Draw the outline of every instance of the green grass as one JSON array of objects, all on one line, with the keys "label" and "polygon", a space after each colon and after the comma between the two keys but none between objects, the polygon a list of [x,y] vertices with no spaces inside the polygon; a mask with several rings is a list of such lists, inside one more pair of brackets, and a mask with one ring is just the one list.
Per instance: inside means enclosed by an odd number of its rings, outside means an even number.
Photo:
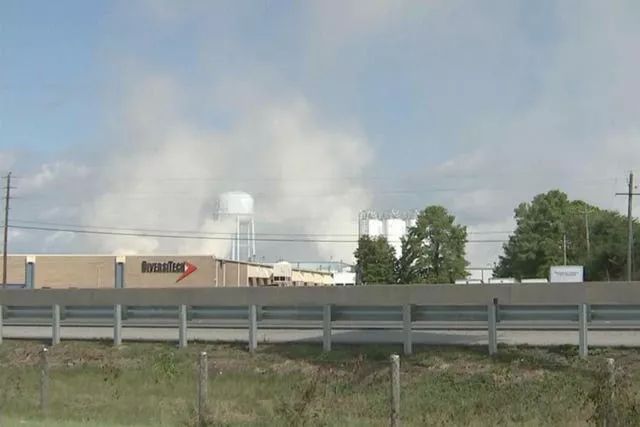
[{"label": "green grass", "polygon": [[[207,350],[209,357],[209,425],[232,426],[388,426],[389,389],[388,356],[402,349],[396,346],[337,346],[331,353],[322,354],[318,345],[299,344],[279,345],[262,344],[256,354],[250,355],[241,346],[193,344],[183,351],[159,344],[128,344],[117,349],[107,344],[65,342],[50,349],[51,414],[46,423],[39,418],[39,351],[42,345],[30,342],[6,341],[0,346],[0,403],[4,427],[48,427],[195,426],[198,353]],[[632,379],[640,373],[640,354],[634,350],[601,350],[587,360],[578,359],[575,347],[546,349],[502,347],[496,357],[487,357],[485,348],[417,347],[415,356],[401,358],[402,382],[401,414],[404,426],[469,426],[520,425],[529,426],[584,426],[603,396],[600,374],[603,357],[615,357]],[[626,400],[621,412],[631,411],[632,403]]]},{"label": "green grass", "polygon": [[[88,422],[48,420],[27,420],[19,418],[14,418],[10,419],[5,419],[2,425],[4,427],[124,427],[123,425],[105,423],[95,422]],[[129,425],[125,427],[137,427]]]}]

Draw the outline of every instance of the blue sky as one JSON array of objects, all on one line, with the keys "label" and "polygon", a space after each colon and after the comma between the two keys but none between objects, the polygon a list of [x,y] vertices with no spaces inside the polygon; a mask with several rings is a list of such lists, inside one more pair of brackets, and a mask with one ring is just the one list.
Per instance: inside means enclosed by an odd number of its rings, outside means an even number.
[{"label": "blue sky", "polygon": [[[59,2],[11,1],[3,3],[3,21],[2,90],[2,147],[50,152],[73,145],[99,143],[106,100],[103,88],[111,67],[107,58],[109,50],[118,49],[145,62],[148,66],[170,71],[195,85],[212,77],[209,71],[204,76],[199,68],[200,49],[208,49],[222,55],[222,72],[250,67],[253,63],[270,68],[290,89],[299,90],[334,121],[346,116],[357,122],[371,134],[387,160],[403,164],[412,160],[408,152],[416,150],[439,161],[459,136],[456,130],[468,123],[469,117],[481,110],[503,112],[525,107],[535,98],[537,57],[522,58],[515,51],[488,56],[481,46],[485,41],[462,37],[452,50],[446,40],[421,38],[419,23],[409,26],[408,31],[375,34],[370,38],[345,40],[328,61],[315,61],[300,34],[310,12],[301,2],[263,2],[270,6],[228,6],[223,16],[178,17],[175,22],[155,22],[139,10],[144,1],[129,9],[119,2],[67,0]],[[529,49],[545,52],[556,36],[555,12],[550,1],[522,2],[516,13]],[[486,14],[501,6],[487,3]],[[427,144],[430,138],[443,144]],[[428,6],[420,12],[429,16]]]},{"label": "blue sky", "polygon": [[[353,213],[363,208],[419,207],[442,202],[475,231],[510,229],[513,207],[537,193],[555,186],[608,207],[624,207],[611,193],[624,187],[624,175],[638,162],[638,58],[629,54],[640,41],[640,6],[632,0],[604,3],[596,1],[442,1],[381,0],[236,2],[232,1],[64,1],[53,2],[6,0],[0,6],[1,39],[0,72],[0,150],[4,155],[3,165],[13,169],[29,203],[16,201],[15,215],[37,222],[49,217],[73,224],[201,230],[203,217],[218,192],[241,187],[256,194],[266,217],[262,230],[278,232],[291,229],[306,233],[345,233],[353,228]],[[24,232],[13,240],[18,249],[115,251],[130,246],[131,241],[52,237],[47,247],[32,247],[43,239]],[[187,176],[200,187],[188,190],[191,206],[172,211],[157,200],[180,188]],[[346,257],[352,248],[307,245],[308,257]],[[476,244],[471,260],[482,265],[496,258],[500,244]],[[131,250],[179,250],[173,243],[144,241]],[[285,158],[290,165],[264,166],[265,161]],[[177,166],[169,160],[178,157],[199,166]],[[276,176],[282,181],[277,185],[266,185],[265,177]],[[282,257],[302,249],[292,242]],[[309,210],[310,200],[326,207]],[[156,155],[158,169],[146,165]],[[62,205],[67,213],[59,218],[49,212],[61,212]],[[52,199],[51,187],[64,195]],[[137,201],[144,192],[148,203]],[[187,217],[189,225],[176,224]],[[315,152],[315,160],[303,158]]]}]

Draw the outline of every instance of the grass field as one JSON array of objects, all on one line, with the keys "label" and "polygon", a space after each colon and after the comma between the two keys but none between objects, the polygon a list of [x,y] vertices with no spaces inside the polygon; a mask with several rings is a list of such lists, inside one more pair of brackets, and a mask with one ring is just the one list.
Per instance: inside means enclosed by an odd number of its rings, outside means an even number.
[{"label": "grass field", "polygon": [[[116,349],[111,344],[64,342],[50,350],[51,415],[46,422],[39,418],[39,351],[43,345],[29,342],[5,341],[0,347],[0,402],[4,426],[39,427],[196,426],[195,413],[198,353],[204,350],[209,354],[209,398],[211,426],[388,426],[389,390],[388,356],[401,348],[394,346],[338,346],[330,354],[322,354],[318,345],[262,345],[256,354],[250,355],[241,346],[192,344],[187,350],[177,350],[165,344],[128,344]],[[599,350],[586,361],[579,359],[574,347],[547,349],[503,347],[494,358],[487,357],[485,348],[417,347],[415,356],[401,358],[402,390],[401,414],[404,426],[468,425],[583,426],[596,411],[607,391],[603,386],[602,369],[603,357],[613,357],[632,379],[640,373],[640,354],[634,350]],[[620,416],[637,416],[633,402],[636,390],[621,378],[621,387],[617,392]]]}]

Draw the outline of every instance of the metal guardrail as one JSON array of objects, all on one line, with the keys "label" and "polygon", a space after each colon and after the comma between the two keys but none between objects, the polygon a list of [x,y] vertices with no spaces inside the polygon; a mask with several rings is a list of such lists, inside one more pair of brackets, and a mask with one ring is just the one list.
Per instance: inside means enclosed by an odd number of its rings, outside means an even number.
[{"label": "metal guardrail", "polygon": [[250,351],[257,349],[257,328],[270,322],[314,323],[323,330],[323,350],[331,350],[331,332],[337,322],[347,323],[351,329],[357,329],[373,322],[391,322],[403,330],[403,344],[406,355],[412,352],[412,332],[418,324],[471,322],[487,329],[490,354],[497,352],[497,332],[499,325],[511,322],[561,322],[578,330],[580,355],[587,356],[587,334],[590,323],[640,322],[640,282],[624,283],[481,285],[474,286],[436,285],[389,285],[340,288],[228,288],[156,289],[0,290],[0,303],[2,324],[26,324],[37,319],[50,319],[53,345],[60,341],[60,328],[90,320],[101,321],[114,328],[114,344],[121,344],[123,324],[140,321],[177,326],[180,345],[187,346],[187,328],[203,322],[242,322],[240,327],[248,327]]},{"label": "metal guardrail", "polygon": [[[528,305],[503,305],[497,304],[497,322],[578,322],[578,306],[566,305],[550,306]],[[488,318],[486,306],[412,306],[412,319],[416,322],[486,322]],[[383,307],[333,306],[332,321],[357,322],[402,322],[402,307]],[[315,307],[293,306],[289,307],[257,306],[257,321],[278,321],[299,322],[310,321],[321,322],[323,313],[321,306]],[[640,322],[640,305],[588,305],[587,322]],[[216,321],[239,320],[247,320],[247,307],[215,307],[187,306],[187,320],[216,325]],[[3,312],[5,325],[27,325],[35,323],[51,324],[53,313],[53,307],[31,307],[5,306]],[[180,306],[157,306],[153,307],[135,306],[122,306],[122,319],[147,321],[146,324],[164,320],[178,320]],[[115,307],[68,307],[60,306],[60,319],[70,326],[88,321],[113,320]],[[220,321],[221,328],[226,324]]]}]

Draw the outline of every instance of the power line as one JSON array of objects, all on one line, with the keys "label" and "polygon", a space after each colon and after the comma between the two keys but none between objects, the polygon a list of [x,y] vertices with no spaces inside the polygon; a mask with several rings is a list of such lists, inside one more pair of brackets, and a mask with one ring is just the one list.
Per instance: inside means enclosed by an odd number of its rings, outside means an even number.
[{"label": "power line", "polygon": [[[98,231],[119,231],[149,233],[176,234],[194,234],[204,236],[227,236],[231,233],[217,232],[204,232],[196,230],[157,229],[145,228],[116,227],[110,226],[87,225],[41,221],[23,220],[13,220],[12,224],[24,224],[36,226],[70,227],[76,229],[94,229]],[[284,233],[255,233],[256,236],[270,237],[279,236],[302,237],[353,237],[354,239],[359,237],[359,233]],[[467,235],[483,235],[510,234],[514,231],[502,230],[504,231],[486,231],[468,232]]]},{"label": "power line", "polygon": [[[121,231],[102,231],[77,228],[48,227],[9,225],[8,227],[14,229],[38,231],[61,232],[65,232],[77,234],[104,235],[111,236],[142,237],[192,240],[201,240],[232,241],[234,236],[224,237],[220,237],[204,235],[187,235],[154,233],[141,233]],[[347,243],[358,244],[358,239],[325,239],[313,238],[309,239],[295,238],[272,238],[256,237],[256,241],[268,242],[317,243]],[[475,240],[468,240],[467,243],[503,243],[507,241],[503,239],[479,239]]]},{"label": "power line", "polygon": [[[178,201],[185,201],[204,202],[208,197],[183,190],[177,190],[172,192],[163,191],[151,192],[117,191],[108,191],[100,193],[93,193],[91,198],[105,200],[113,199],[113,203],[157,203],[164,202],[168,204]],[[511,191],[509,187],[486,186],[476,187],[446,187],[438,188],[373,190],[361,186],[361,194],[389,198],[396,196],[415,197],[432,194],[454,194],[484,190],[494,192],[500,192]],[[247,191],[259,201],[268,199],[287,200],[298,200],[313,199],[317,201],[324,201],[328,199],[350,199],[350,194],[337,191],[320,191],[314,192],[298,192],[282,194],[265,191]],[[55,193],[43,194],[33,191],[20,196],[22,200],[28,203],[59,200],[61,192],[59,188]],[[67,191],[72,194],[80,194],[83,189],[74,188]],[[79,206],[83,203],[75,203],[68,206]],[[87,200],[85,196],[83,202]]]},{"label": "power line", "polygon": [[[159,176],[155,178],[137,179],[136,185],[166,183],[166,184],[207,183],[230,184],[236,185],[246,183],[277,183],[300,182],[331,182],[342,183],[350,180],[355,183],[364,184],[376,181],[391,182],[390,177],[376,176],[356,176],[322,177],[303,176],[285,179],[281,177],[260,176],[250,177],[242,176],[238,177],[228,176],[224,178],[184,177],[167,177]],[[441,176],[442,179],[449,178],[461,179],[466,178],[474,180],[481,176],[499,178],[504,176],[513,178],[513,174],[494,174],[488,175],[484,173],[471,173],[467,174],[449,174]],[[459,187],[446,187],[440,188],[395,190],[389,191],[403,193],[417,191],[440,192],[444,191],[477,190],[486,188],[474,187],[463,188]],[[599,179],[580,180],[572,183],[588,186],[606,183],[615,184],[615,179],[611,178],[597,178]],[[114,184],[123,183],[123,181],[110,178],[100,179],[94,176],[91,183]],[[412,183],[421,183],[425,180],[415,180],[406,178],[393,181],[401,185],[412,185]],[[34,178],[27,176],[13,176],[14,180],[29,180]],[[520,177],[529,175],[520,173]],[[116,191],[110,194],[124,193]]]}]

